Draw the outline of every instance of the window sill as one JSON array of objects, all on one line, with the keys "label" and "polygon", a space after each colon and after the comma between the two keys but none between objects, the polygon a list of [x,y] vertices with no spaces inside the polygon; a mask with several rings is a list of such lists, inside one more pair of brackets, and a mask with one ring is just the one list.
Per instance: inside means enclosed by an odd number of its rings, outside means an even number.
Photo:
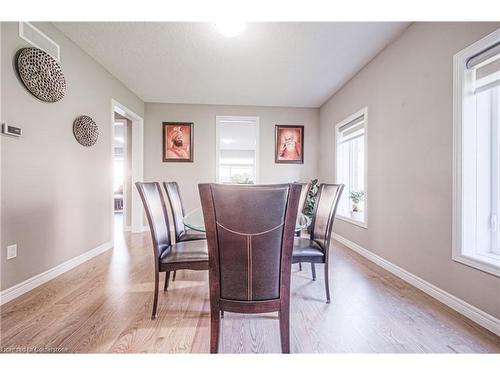
[{"label": "window sill", "polygon": [[367,229],[367,223],[363,221],[359,220],[356,219],[352,217],[348,217],[340,214],[337,214],[336,217],[341,220],[357,226]]},{"label": "window sill", "polygon": [[453,255],[452,259],[457,262],[459,262],[469,266],[494,275],[500,278],[500,256],[492,253],[487,255],[480,254],[468,255]]}]

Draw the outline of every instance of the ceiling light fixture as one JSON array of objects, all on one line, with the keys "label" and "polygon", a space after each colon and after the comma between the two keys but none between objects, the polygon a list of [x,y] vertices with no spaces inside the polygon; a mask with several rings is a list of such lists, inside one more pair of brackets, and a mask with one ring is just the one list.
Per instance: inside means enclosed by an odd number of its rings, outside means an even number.
[{"label": "ceiling light fixture", "polygon": [[226,37],[234,37],[239,35],[244,31],[246,27],[246,23],[242,22],[216,22],[215,25],[216,30],[221,34]]}]

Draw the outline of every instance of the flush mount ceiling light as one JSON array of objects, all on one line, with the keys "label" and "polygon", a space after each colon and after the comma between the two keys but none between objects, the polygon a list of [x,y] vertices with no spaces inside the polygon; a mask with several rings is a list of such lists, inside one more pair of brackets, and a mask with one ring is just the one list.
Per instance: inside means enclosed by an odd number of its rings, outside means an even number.
[{"label": "flush mount ceiling light", "polygon": [[216,22],[215,25],[216,30],[221,34],[226,37],[234,37],[239,35],[244,31],[246,27],[246,23],[242,22]]}]

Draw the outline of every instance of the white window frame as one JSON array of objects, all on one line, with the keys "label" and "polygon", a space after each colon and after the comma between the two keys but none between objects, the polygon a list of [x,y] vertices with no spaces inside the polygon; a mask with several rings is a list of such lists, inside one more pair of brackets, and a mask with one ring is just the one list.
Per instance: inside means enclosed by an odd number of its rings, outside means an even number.
[{"label": "white window frame", "polygon": [[465,78],[467,70],[466,63],[469,58],[483,51],[487,48],[496,43],[500,38],[500,28],[492,33],[454,55],[453,62],[453,193],[452,226],[452,259],[456,261],[483,271],[500,277],[500,257],[493,254],[484,254],[476,253],[473,255],[466,253],[462,246],[462,203],[463,199],[462,192],[462,153],[463,143],[462,139],[463,123],[463,119],[467,118],[472,114],[466,109],[471,107],[463,106],[464,98],[463,94],[467,88],[468,82]]},{"label": "white window frame", "polygon": [[[337,212],[336,218],[349,223],[363,228],[368,229],[368,107],[364,107],[335,125],[335,143],[336,147],[335,158],[335,179],[337,183],[341,183],[338,178],[338,167],[337,162],[339,158],[339,134],[340,136],[339,128],[361,116],[364,116],[364,221],[360,221],[349,217],[344,216]],[[350,194],[346,189],[343,194]]]},{"label": "white window frame", "polygon": [[259,183],[259,158],[260,130],[259,117],[255,116],[216,116],[216,182],[219,183],[220,150],[219,137],[219,124],[225,122],[248,122],[250,121],[256,123],[256,137],[255,160],[255,179],[254,183],[257,184]]}]

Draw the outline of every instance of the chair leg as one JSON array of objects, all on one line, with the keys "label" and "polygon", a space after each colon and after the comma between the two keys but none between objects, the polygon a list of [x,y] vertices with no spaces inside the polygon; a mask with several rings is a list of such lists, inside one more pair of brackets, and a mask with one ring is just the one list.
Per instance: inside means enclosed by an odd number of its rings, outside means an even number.
[{"label": "chair leg", "polygon": [[302,271],[302,265],[300,261],[299,264],[299,271]]},{"label": "chair leg", "polygon": [[312,278],[314,282],[316,279],[316,273],[315,264],[313,263],[311,263],[311,266]]},{"label": "chair leg", "polygon": [[216,307],[212,306],[211,309],[211,313],[210,320],[211,318],[210,331],[210,353],[218,353],[218,349],[220,329],[220,310]]},{"label": "chair leg", "polygon": [[176,278],[176,270],[174,270],[172,280],[174,282]]},{"label": "chair leg", "polygon": [[328,305],[330,302],[330,298],[329,281],[329,276],[328,267],[328,263],[325,263],[325,281],[326,297],[327,301],[326,302]]},{"label": "chair leg", "polygon": [[289,322],[289,305],[282,305],[279,312],[280,328],[280,333],[282,353],[286,354],[290,353],[290,344],[289,327],[290,329]]},{"label": "chair leg", "polygon": [[152,314],[152,320],[155,320],[157,316],[158,295],[159,293],[159,272],[156,272],[155,277],[155,288],[153,305]]},{"label": "chair leg", "polygon": [[164,291],[167,291],[169,285],[170,273],[171,272],[166,272],[165,278]]}]

